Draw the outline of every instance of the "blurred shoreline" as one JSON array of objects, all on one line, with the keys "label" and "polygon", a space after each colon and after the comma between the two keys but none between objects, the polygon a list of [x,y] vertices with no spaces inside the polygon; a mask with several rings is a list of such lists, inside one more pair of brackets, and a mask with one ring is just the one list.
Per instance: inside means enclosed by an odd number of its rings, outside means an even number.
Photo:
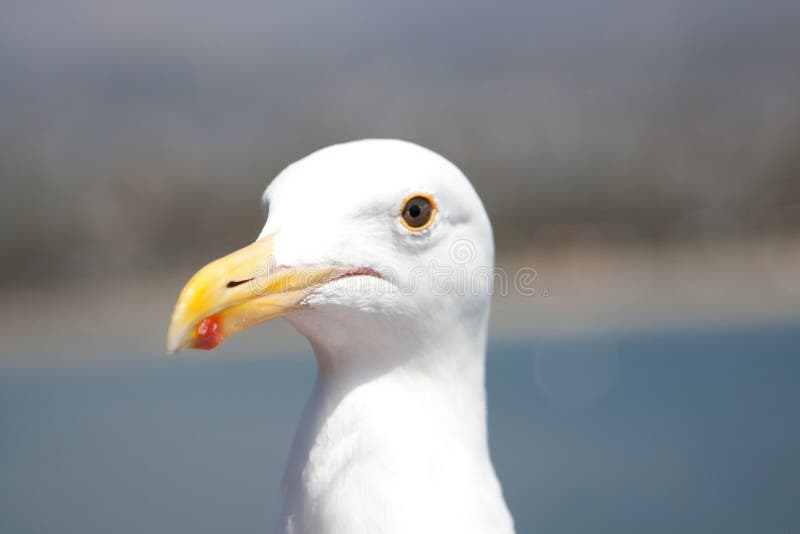
[{"label": "blurred shoreline", "polygon": [[[511,279],[521,269],[535,269],[534,294],[522,295],[510,288],[508,295],[494,295],[491,340],[496,341],[561,336],[578,336],[597,331],[617,332],[644,329],[667,329],[756,322],[794,321],[800,319],[800,234],[773,234],[751,239],[698,241],[663,244],[618,245],[573,240],[567,245],[533,248],[498,259],[498,265]],[[0,311],[0,334],[4,347],[0,364],[24,367],[57,363],[68,365],[81,360],[112,363],[129,362],[131,353],[155,362],[164,357],[164,334],[176,295],[194,269],[188,266],[137,275],[101,276],[50,285],[22,284],[0,290],[4,305]],[[215,353],[191,356],[212,360],[229,358],[231,353],[283,358],[310,352],[304,339],[284,321],[273,321],[238,335]]]}]

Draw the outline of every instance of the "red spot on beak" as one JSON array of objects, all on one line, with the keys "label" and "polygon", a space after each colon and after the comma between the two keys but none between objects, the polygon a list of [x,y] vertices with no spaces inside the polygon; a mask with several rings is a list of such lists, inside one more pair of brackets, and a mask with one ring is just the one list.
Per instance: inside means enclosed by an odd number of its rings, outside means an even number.
[{"label": "red spot on beak", "polygon": [[190,347],[203,350],[211,350],[218,346],[224,340],[221,331],[221,323],[218,315],[213,315],[202,320],[195,328],[196,338]]}]

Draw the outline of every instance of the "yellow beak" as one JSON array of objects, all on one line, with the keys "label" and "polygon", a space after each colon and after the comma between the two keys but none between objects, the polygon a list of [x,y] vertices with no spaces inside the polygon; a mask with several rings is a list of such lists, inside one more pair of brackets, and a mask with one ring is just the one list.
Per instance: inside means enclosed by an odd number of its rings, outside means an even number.
[{"label": "yellow beak", "polygon": [[241,249],[208,264],[194,275],[180,293],[171,318],[167,338],[167,352],[173,354],[187,347],[208,350],[215,348],[226,338],[257,323],[290,313],[299,309],[301,301],[318,287],[343,273],[343,269],[339,267],[312,267],[300,268],[276,267],[273,255],[273,236],[267,236]]}]

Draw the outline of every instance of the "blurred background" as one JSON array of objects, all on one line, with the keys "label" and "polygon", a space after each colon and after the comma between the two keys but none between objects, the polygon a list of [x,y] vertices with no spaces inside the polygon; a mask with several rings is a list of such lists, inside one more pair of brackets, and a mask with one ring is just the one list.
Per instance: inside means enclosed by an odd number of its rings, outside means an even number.
[{"label": "blurred background", "polygon": [[269,180],[289,163],[325,145],[365,137],[400,137],[428,146],[455,162],[473,180],[493,220],[501,268],[535,267],[537,294],[496,296],[487,371],[492,453],[520,532],[798,532],[800,317],[800,3],[790,0],[456,2],[445,0],[311,2],[143,0],[137,2],[4,0],[0,6],[0,450],[0,533],[274,532],[279,510],[279,482],[289,443],[315,374],[311,350],[286,322],[269,323],[229,341],[219,351],[167,359],[163,354],[166,323],[181,285],[200,265],[255,238],[263,223],[259,197]]}]

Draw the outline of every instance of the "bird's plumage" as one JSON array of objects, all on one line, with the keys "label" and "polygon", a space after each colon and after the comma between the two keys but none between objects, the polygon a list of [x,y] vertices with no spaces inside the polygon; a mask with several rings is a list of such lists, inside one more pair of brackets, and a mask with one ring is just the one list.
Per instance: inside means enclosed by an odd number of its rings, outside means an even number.
[{"label": "bird's plumage", "polygon": [[[291,165],[274,180],[263,197],[270,211],[260,239],[268,241],[275,266],[302,267],[304,273],[325,265],[326,282],[311,286],[287,318],[311,343],[318,362],[317,380],[298,427],[283,482],[284,502],[281,528],[288,534],[512,534],[513,525],[490,459],[487,437],[484,369],[494,252],[491,225],[477,193],[459,169],[439,155],[411,143],[393,140],[366,140],[327,147]],[[421,194],[435,202],[435,217],[429,226],[417,232],[400,221],[404,199]],[[174,347],[183,343],[176,332]]]}]

